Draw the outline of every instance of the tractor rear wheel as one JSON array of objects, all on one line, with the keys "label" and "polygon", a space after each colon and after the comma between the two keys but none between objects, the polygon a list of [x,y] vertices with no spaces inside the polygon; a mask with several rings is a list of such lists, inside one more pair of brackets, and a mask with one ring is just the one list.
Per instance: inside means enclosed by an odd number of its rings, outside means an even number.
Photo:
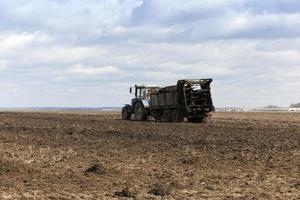
[{"label": "tractor rear wheel", "polygon": [[128,107],[127,108],[126,106],[122,108],[122,119],[125,120],[130,120],[131,119],[131,115],[132,115]]},{"label": "tractor rear wheel", "polygon": [[140,121],[146,121],[147,119],[147,113],[142,103],[140,102],[138,102],[135,104],[134,111],[135,120]]}]

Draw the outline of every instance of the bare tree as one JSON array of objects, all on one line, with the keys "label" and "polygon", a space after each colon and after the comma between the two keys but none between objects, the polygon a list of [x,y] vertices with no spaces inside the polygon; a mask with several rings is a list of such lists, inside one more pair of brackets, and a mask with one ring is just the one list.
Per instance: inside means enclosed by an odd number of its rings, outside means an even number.
[{"label": "bare tree", "polygon": [[265,108],[271,109],[275,109],[280,107],[276,105],[267,105],[269,106],[265,106]]},{"label": "bare tree", "polygon": [[291,104],[290,107],[293,108],[300,108],[300,101],[299,103]]}]

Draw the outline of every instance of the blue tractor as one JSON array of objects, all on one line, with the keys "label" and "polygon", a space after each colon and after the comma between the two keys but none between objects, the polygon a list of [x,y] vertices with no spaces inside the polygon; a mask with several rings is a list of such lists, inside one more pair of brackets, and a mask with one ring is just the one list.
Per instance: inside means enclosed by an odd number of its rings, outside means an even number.
[{"label": "blue tractor", "polygon": [[134,87],[130,87],[130,94],[134,94],[134,98],[131,100],[131,104],[125,104],[125,105],[122,109],[122,119],[125,120],[130,120],[133,114],[136,121],[146,121],[149,115],[151,114],[150,109],[150,103],[151,93],[157,92],[160,88],[158,86],[154,86],[148,85],[149,86],[141,85],[135,85]]}]

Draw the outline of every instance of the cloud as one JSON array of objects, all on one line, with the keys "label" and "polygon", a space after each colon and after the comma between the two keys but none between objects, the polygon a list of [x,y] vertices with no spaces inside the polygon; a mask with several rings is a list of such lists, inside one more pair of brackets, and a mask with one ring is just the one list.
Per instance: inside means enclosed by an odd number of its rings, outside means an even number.
[{"label": "cloud", "polygon": [[[48,35],[44,33],[39,32],[27,33],[28,32],[19,33],[10,31],[8,32],[0,32],[0,60],[6,60],[7,63],[14,63],[21,62],[23,66],[26,66],[26,62],[32,62],[31,61],[35,58],[33,54],[32,53],[33,49],[37,49],[44,48],[46,45],[48,49],[53,42],[52,38]],[[25,61],[25,63],[21,61],[21,60]],[[31,54],[27,55],[26,54],[30,53]]]},{"label": "cloud", "polygon": [[8,65],[7,61],[3,60],[0,60],[0,71],[6,70],[7,69],[7,65]]},{"label": "cloud", "polygon": [[[185,1],[183,4],[182,1],[163,1],[152,0],[145,1],[138,7],[134,9],[130,24],[134,29],[130,28],[129,30],[139,29],[146,33],[148,29],[148,37],[143,38],[157,38],[158,42],[161,37],[156,37],[152,30],[168,29],[168,33],[162,34],[163,40],[168,41],[200,42],[209,39],[230,39],[243,38],[247,39],[268,38],[283,38],[298,37],[300,33],[299,22],[299,12],[287,12],[283,6],[299,8],[297,1],[268,1],[267,6],[263,3],[264,8],[260,7],[259,1],[235,1],[231,0],[223,1]],[[274,12],[275,7],[279,10],[283,7],[282,12]]]},{"label": "cloud", "polygon": [[1,20],[0,29],[5,30],[9,29],[19,31],[35,31],[37,30],[46,32],[55,35],[62,35],[65,37],[69,36],[76,39],[80,36],[98,34],[102,32],[102,31],[126,20],[131,14],[132,9],[142,3],[138,0],[127,0],[123,1],[115,0],[90,0],[83,3],[79,0],[65,1],[52,1],[48,0],[40,1],[36,0],[22,1],[13,0],[11,1],[0,1],[0,16]]},{"label": "cloud", "polygon": [[238,1],[241,7],[245,7],[249,10],[254,13],[299,13],[300,7],[298,0],[266,0],[262,1],[258,0],[241,0],[243,1]]},{"label": "cloud", "polygon": [[252,0],[218,0],[214,1],[174,0],[90,0],[83,2],[79,0],[66,1],[34,0],[22,1],[0,1],[0,90],[1,106],[119,106],[129,101],[128,86],[136,83],[154,84],[163,86],[175,84],[177,79],[210,77],[214,78],[213,87],[213,95],[216,106],[258,106],[268,104],[288,105],[292,102],[300,101],[300,94],[295,94],[299,87],[300,21],[299,2],[295,0],[268,0],[264,1]]},{"label": "cloud", "polygon": [[118,68],[113,66],[95,67],[83,67],[82,65],[78,64],[73,66],[72,67],[69,72],[72,74],[89,75],[110,75],[117,74],[121,73],[121,70]]},{"label": "cloud", "polygon": [[203,1],[198,1],[188,0],[183,2],[180,0],[149,0],[145,1],[137,0],[124,0],[126,1],[114,0],[111,1],[105,0],[98,1],[94,0],[90,0],[83,5],[81,1],[77,0],[69,1],[42,1],[33,0],[22,2],[13,0],[8,2],[4,1],[0,3],[0,7],[2,23],[0,23],[0,30],[5,30],[10,29],[21,33],[24,31],[29,32],[38,31],[46,33],[63,43],[83,45],[92,45],[133,41],[146,42],[200,42],[207,39],[261,38],[284,38],[297,37],[300,31],[299,24],[299,12],[292,12],[289,8],[294,8],[295,11],[299,11],[297,1],[290,0],[286,1],[274,1],[269,0],[264,3],[256,1],[237,1],[233,0]]}]

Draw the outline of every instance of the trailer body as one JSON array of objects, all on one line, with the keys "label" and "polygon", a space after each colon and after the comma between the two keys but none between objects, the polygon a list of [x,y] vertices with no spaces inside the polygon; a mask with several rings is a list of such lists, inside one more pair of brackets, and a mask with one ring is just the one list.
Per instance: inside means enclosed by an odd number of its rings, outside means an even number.
[{"label": "trailer body", "polygon": [[211,96],[210,85],[213,79],[200,79],[196,80],[179,80],[176,85],[172,86],[168,86],[160,89],[156,92],[151,93],[150,98],[150,110],[151,114],[156,120],[172,122],[171,121],[177,122],[175,121],[181,122],[185,118],[192,122],[201,122],[207,117],[210,112],[214,111],[214,108]]}]

